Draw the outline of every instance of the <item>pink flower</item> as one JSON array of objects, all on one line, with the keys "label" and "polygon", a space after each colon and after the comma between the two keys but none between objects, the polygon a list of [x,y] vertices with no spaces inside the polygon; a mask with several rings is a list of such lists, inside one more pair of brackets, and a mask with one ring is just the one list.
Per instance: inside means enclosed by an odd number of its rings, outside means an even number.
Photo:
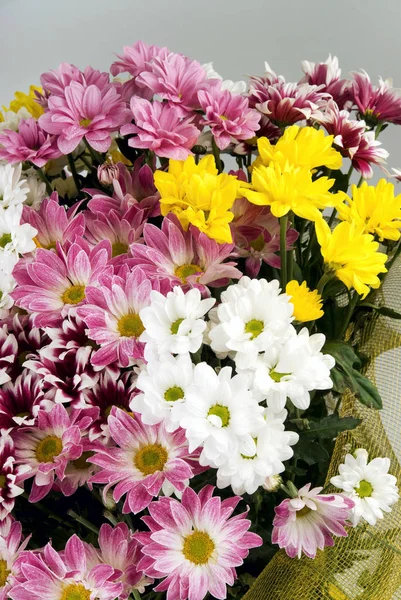
[{"label": "pink flower", "polygon": [[235,266],[236,262],[223,262],[230,254],[235,246],[231,244],[219,244],[192,226],[186,233],[174,217],[164,217],[161,230],[152,224],[146,224],[144,228],[145,245],[136,243],[131,246],[132,264],[139,265],[151,277],[167,277],[172,285],[185,285],[191,287],[197,287],[204,292],[208,291],[206,286],[223,286],[228,284],[229,279],[239,279],[242,274]]},{"label": "pink flower", "polygon": [[7,325],[3,325],[0,329],[0,385],[10,380],[13,367],[17,357],[18,349],[18,344],[14,335],[8,332]]},{"label": "pink flower", "polygon": [[103,87],[109,83],[109,74],[106,72],[101,72],[90,67],[87,67],[83,73],[74,65],[66,63],[61,63],[57,69],[49,71],[41,75],[40,79],[42,87],[47,95],[65,96],[64,95],[65,88],[70,85],[73,81],[83,84]]},{"label": "pink flower", "polygon": [[210,127],[218,147],[223,150],[228,146],[232,140],[245,140],[254,137],[255,133],[259,128],[260,113],[250,108],[248,99],[241,96],[233,94],[227,90],[221,90],[216,86],[212,86],[209,90],[205,91],[201,90],[198,94],[198,98],[201,106],[205,113],[205,121]]},{"label": "pink flower", "polygon": [[28,223],[39,231],[35,237],[35,241],[38,247],[49,249],[55,249],[57,242],[64,243],[67,241],[74,241],[75,236],[82,237],[85,230],[85,218],[83,212],[76,214],[81,203],[78,203],[66,210],[64,206],[60,206],[58,194],[55,191],[50,198],[45,198],[37,211],[28,206],[24,206],[22,219],[21,223]]},{"label": "pink flower", "polygon": [[[64,474],[64,478],[61,480],[57,479],[55,485],[55,490],[59,489],[64,496],[68,497],[74,494],[78,488],[86,485],[91,491],[93,487],[89,480],[98,469],[96,465],[92,464],[88,461],[93,455],[96,448],[102,447],[102,444],[90,441],[85,438],[82,441],[82,453],[79,458],[68,462]],[[82,414],[86,414],[84,410]]]},{"label": "pink flower", "polygon": [[183,118],[179,110],[175,106],[156,101],[152,103],[142,98],[132,96],[130,105],[136,124],[125,124],[120,131],[122,135],[136,134],[128,140],[128,145],[135,148],[151,149],[157,156],[181,160],[185,160],[191,153],[190,149],[195,145],[200,132],[192,123],[193,117]]},{"label": "pink flower", "polygon": [[[27,478],[27,474],[30,470],[29,465],[15,465],[15,450],[13,440],[8,434],[3,432],[0,436],[0,522],[7,518],[13,509],[15,502],[15,498],[24,492],[23,482]],[[0,566],[1,564],[1,542],[0,544]],[[0,579],[0,599],[1,597],[1,577]]]},{"label": "pink flower", "polygon": [[49,133],[57,135],[57,142],[59,150],[64,154],[72,152],[78,145],[83,138],[97,151],[106,152],[111,144],[111,133],[118,130],[121,126],[130,119],[130,112],[122,98],[118,93],[115,85],[105,82],[101,79],[97,84],[80,83],[74,80],[65,88],[62,95],[50,95],[48,102],[48,111],[39,118],[39,123],[43,129]]},{"label": "pink flower", "polygon": [[29,502],[37,502],[46,496],[50,491],[54,483],[55,475],[61,482],[64,478],[67,465],[69,461],[74,461],[80,458],[83,452],[82,435],[96,416],[96,411],[87,411],[83,414],[79,411],[74,411],[69,415],[63,405],[57,403],[50,412],[39,411],[36,427],[19,428],[13,435],[15,443],[15,455],[18,464],[28,465],[31,469],[27,477],[34,477]]},{"label": "pink flower", "polygon": [[152,579],[145,577],[143,573],[138,570],[138,563],[142,555],[139,544],[135,539],[134,535],[125,523],[119,522],[114,528],[107,524],[103,524],[100,529],[99,536],[99,554],[103,563],[110,565],[122,575],[116,580],[123,583],[123,591],[119,597],[122,600],[126,600],[135,588],[141,593],[145,593],[145,586],[152,583]]},{"label": "pink flower", "polygon": [[39,375],[28,370],[24,369],[22,373],[13,381],[8,382],[0,388],[0,430],[7,430],[15,428],[22,425],[33,425],[44,400],[43,381]]},{"label": "pink flower", "polygon": [[137,538],[143,546],[142,551],[145,556],[138,565],[147,575],[157,578],[166,577],[153,591],[167,591],[167,598],[183,600],[202,600],[209,591],[214,598],[225,599],[227,594],[226,586],[234,583],[236,576],[235,567],[242,565],[250,549],[262,545],[262,540],[258,535],[248,532],[251,522],[246,519],[247,512],[230,518],[241,497],[234,497],[223,500],[219,497],[212,497],[214,487],[206,486],[197,495],[190,487],[184,491],[181,502],[171,498],[161,498],[156,502],[152,502],[149,507],[150,516],[143,519],[151,531],[137,534]]},{"label": "pink flower", "polygon": [[113,181],[118,178],[119,174],[119,165],[117,164],[111,163],[108,161],[98,166],[97,170],[97,174],[98,180],[102,185],[108,186],[113,185]]},{"label": "pink flower", "polygon": [[106,484],[103,490],[104,497],[110,488],[115,486],[112,497],[117,502],[126,494],[122,513],[139,513],[149,505],[153,497],[159,495],[160,490],[169,495],[174,492],[183,492],[189,481],[200,468],[198,463],[199,451],[189,452],[184,430],[178,429],[174,432],[167,432],[163,424],[144,425],[139,414],[131,416],[119,408],[113,407],[108,420],[111,438],[119,447],[99,449],[89,461],[100,467],[100,471],[91,478],[92,483]]},{"label": "pink flower", "polygon": [[12,164],[27,161],[38,167],[42,167],[51,159],[59,158],[62,155],[57,146],[57,140],[55,136],[51,136],[44,132],[38,123],[34,118],[20,121],[18,133],[11,130],[4,130],[0,135],[0,159],[4,160]]},{"label": "pink flower", "polygon": [[348,533],[344,530],[355,502],[340,494],[320,494],[322,487],[310,489],[311,484],[307,484],[298,491],[298,496],[291,499],[285,499],[275,510],[276,515],[273,522],[272,542],[277,544],[286,551],[287,555],[292,558],[296,556],[301,557],[302,552],[310,558],[315,558],[318,547],[321,551],[326,546],[334,546],[333,536],[339,536],[346,537]]},{"label": "pink flower", "polygon": [[300,83],[306,83],[319,86],[322,91],[330,94],[339,107],[343,109],[347,103],[350,103],[351,96],[350,92],[351,84],[350,80],[341,79],[341,70],[339,67],[338,58],[330,55],[324,63],[315,63],[307,61],[302,61],[302,69],[306,75],[300,81]]},{"label": "pink flower", "polygon": [[15,583],[9,592],[9,597],[13,600],[45,600],[81,598],[85,600],[113,600],[119,596],[123,588],[123,584],[115,581],[115,572],[112,566],[98,563],[92,566],[95,554],[94,548],[88,544],[85,544],[75,534],[68,540],[63,552],[57,553],[49,542],[41,553],[27,552],[19,560],[20,573]]},{"label": "pink flower", "polygon": [[401,124],[401,97],[398,91],[392,88],[391,81],[379,79],[379,87],[373,87],[367,73],[363,70],[361,73],[357,72],[352,73],[353,79],[351,96],[354,103],[369,126],[374,126],[379,122],[390,122],[396,124]]},{"label": "pink flower", "polygon": [[13,274],[18,284],[12,295],[17,305],[33,313],[33,321],[36,326],[42,327],[57,324],[60,320],[60,315],[63,308],[78,305],[85,301],[86,286],[96,284],[100,273],[104,272],[110,256],[110,245],[108,241],[102,242],[92,249],[83,239],[78,238],[65,250],[58,244],[55,252],[39,248],[32,263],[27,263],[20,261],[14,269]]},{"label": "pink flower", "polygon": [[8,600],[12,585],[16,582],[20,571],[18,564],[20,560],[20,555],[25,549],[31,537],[30,535],[22,542],[22,528],[21,523],[15,521],[10,523],[8,531],[0,532],[0,564],[2,568],[0,572],[3,576],[0,580],[0,600]]}]

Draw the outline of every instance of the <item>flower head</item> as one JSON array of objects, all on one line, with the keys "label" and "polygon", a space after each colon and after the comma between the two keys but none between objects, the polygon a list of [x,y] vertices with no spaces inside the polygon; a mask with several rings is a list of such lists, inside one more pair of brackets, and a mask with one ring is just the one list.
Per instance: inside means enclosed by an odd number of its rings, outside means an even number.
[{"label": "flower head", "polygon": [[344,79],[340,79],[341,75],[341,71],[337,57],[329,55],[324,63],[315,63],[307,61],[302,61],[302,69],[305,74],[301,82],[319,86],[320,90],[331,95],[337,105],[342,109],[346,103],[350,103],[350,95],[351,81]]},{"label": "flower head", "polygon": [[[0,522],[7,518],[13,509],[15,503],[15,499],[24,492],[23,482],[29,475],[30,465],[16,465],[15,452],[14,444],[12,439],[8,434],[3,431],[0,435]],[[0,574],[1,576],[1,543],[0,541]],[[2,582],[0,577],[0,598]]]},{"label": "flower head", "polygon": [[347,533],[344,527],[350,517],[354,502],[344,495],[338,494],[320,494],[322,487],[310,489],[311,484],[307,484],[298,491],[298,495],[294,498],[285,500],[275,508],[275,515],[273,522],[272,542],[278,544],[280,548],[284,548],[288,556],[301,558],[302,552],[310,558],[315,558],[318,547],[322,551],[325,546],[334,546],[333,536],[347,537]]},{"label": "flower head", "polygon": [[15,335],[9,332],[6,324],[4,324],[0,329],[0,386],[11,379],[11,375],[13,374],[14,366],[17,360],[18,350],[18,343]]},{"label": "flower head", "polygon": [[7,532],[0,532],[0,600],[7,600],[10,596],[12,586],[17,580],[20,573],[19,563],[21,558],[21,554],[25,549],[30,539],[30,535],[22,542],[22,526],[20,522],[12,521]]},{"label": "flower head", "polygon": [[[22,107],[33,117],[37,119],[43,114],[44,110],[37,101],[38,95],[42,92],[41,88],[31,85],[29,90],[29,94],[24,94],[26,93],[18,91],[14,93],[14,98],[11,102],[8,110],[12,111],[16,114]],[[6,111],[6,107],[3,107]]]},{"label": "flower head", "polygon": [[56,138],[44,132],[38,123],[33,117],[20,122],[18,132],[8,130],[4,130],[0,135],[0,159],[4,160],[11,164],[27,161],[30,162],[38,167],[42,167],[50,160],[60,157],[61,153],[58,148]]},{"label": "flower head", "polygon": [[21,219],[23,207],[19,204],[4,209],[0,207],[0,254],[13,255],[16,263],[20,254],[29,253],[35,249],[35,244],[33,239],[38,231],[27,223],[21,224]]},{"label": "flower head", "polygon": [[352,73],[353,77],[351,97],[363,118],[369,125],[374,126],[379,122],[390,122],[396,124],[401,124],[401,97],[398,91],[392,88],[392,81],[388,79],[383,81],[380,77],[378,88],[373,86],[367,73],[363,71]]},{"label": "flower head", "polygon": [[14,381],[5,383],[0,389],[0,430],[9,430],[24,425],[33,425],[44,400],[43,381],[40,375],[25,369],[21,373]]},{"label": "flower head", "polygon": [[26,180],[21,178],[22,165],[0,164],[0,207],[3,208],[22,204],[26,199],[29,190],[26,184]]},{"label": "flower head", "polygon": [[307,284],[304,280],[301,285],[295,280],[291,280],[286,287],[286,293],[289,297],[291,302],[294,306],[294,316],[296,321],[303,322],[313,321],[322,317],[324,313],[322,309],[322,299],[317,290],[310,290],[307,286]]}]

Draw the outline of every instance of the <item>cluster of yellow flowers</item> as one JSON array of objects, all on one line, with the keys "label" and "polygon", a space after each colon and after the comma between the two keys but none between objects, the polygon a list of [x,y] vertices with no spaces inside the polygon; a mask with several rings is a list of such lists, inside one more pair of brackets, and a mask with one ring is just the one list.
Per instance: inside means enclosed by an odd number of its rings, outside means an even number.
[{"label": "cluster of yellow flowers", "polygon": [[[10,103],[9,107],[4,106],[4,104],[2,108],[6,112],[10,111],[16,113],[22,108],[25,108],[30,115],[36,119],[37,119],[44,113],[44,109],[41,105],[37,103],[36,98],[37,98],[36,91],[40,94],[43,92],[42,88],[32,85],[30,86],[29,95],[19,91],[15,92],[14,98]],[[4,122],[4,117],[0,110],[0,122]]]}]

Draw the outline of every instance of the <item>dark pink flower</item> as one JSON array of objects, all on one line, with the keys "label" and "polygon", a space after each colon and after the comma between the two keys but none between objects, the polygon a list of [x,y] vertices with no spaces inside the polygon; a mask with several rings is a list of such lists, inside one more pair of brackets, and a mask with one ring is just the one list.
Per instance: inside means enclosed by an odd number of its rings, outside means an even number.
[{"label": "dark pink flower", "polygon": [[[0,435],[0,522],[7,518],[10,514],[14,507],[15,499],[24,492],[24,488],[23,483],[26,478],[29,477],[30,467],[24,464],[16,465],[14,442],[8,433],[2,432]],[[1,552],[2,548],[0,542],[0,565],[1,563]],[[0,599],[1,597],[1,578],[0,580]]]},{"label": "dark pink flower", "polygon": [[0,329],[0,385],[3,384],[11,379],[11,373],[15,362],[16,362],[18,351],[18,344],[15,336],[8,331],[7,325],[4,324]]},{"label": "dark pink flower", "polygon": [[8,382],[0,388],[0,430],[9,430],[22,425],[33,425],[44,400],[43,381],[39,375],[28,370],[24,369],[22,373],[13,381]]},{"label": "dark pink flower", "polygon": [[4,160],[12,164],[26,161],[31,163],[38,167],[42,167],[50,160],[60,157],[61,153],[57,146],[57,138],[46,133],[40,126],[35,118],[20,121],[18,133],[7,129],[0,133],[0,159]]},{"label": "dark pink flower", "polygon": [[392,84],[391,80],[383,80],[379,77],[379,86],[374,88],[367,73],[363,71],[351,73],[353,77],[352,88],[352,99],[358,110],[369,126],[374,126],[379,122],[390,122],[396,124],[401,124],[401,96],[398,90],[392,88]]},{"label": "dark pink flower", "polygon": [[351,97],[351,83],[349,80],[341,79],[341,70],[339,67],[338,58],[330,55],[324,63],[315,63],[307,61],[302,61],[302,68],[305,74],[299,83],[307,83],[311,85],[321,86],[321,90],[330,94],[341,110],[345,105],[350,103]]}]

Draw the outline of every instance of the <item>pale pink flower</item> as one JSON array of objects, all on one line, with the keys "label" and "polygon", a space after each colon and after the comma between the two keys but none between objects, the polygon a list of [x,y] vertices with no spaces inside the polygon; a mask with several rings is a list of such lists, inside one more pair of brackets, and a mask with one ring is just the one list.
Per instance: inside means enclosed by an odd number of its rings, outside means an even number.
[{"label": "pale pink flower", "polygon": [[12,164],[24,162],[30,162],[38,167],[42,167],[49,161],[60,157],[61,153],[57,146],[57,138],[43,131],[37,120],[33,118],[20,121],[18,132],[8,130],[4,130],[0,135],[0,159]]},{"label": "pale pink flower", "polygon": [[24,369],[22,373],[15,380],[5,383],[0,389],[0,430],[9,430],[24,425],[33,425],[44,400],[43,383],[41,376],[28,370]]},{"label": "pale pink flower", "polygon": [[144,425],[139,414],[131,415],[113,406],[108,421],[111,437],[118,447],[98,449],[90,460],[101,469],[91,478],[91,482],[105,484],[102,495],[106,496],[110,488],[114,487],[113,496],[116,503],[125,495],[123,513],[139,513],[149,505],[153,497],[159,495],[162,489],[165,496],[177,492],[183,492],[196,472],[201,472],[198,461],[199,450],[190,453],[184,430],[178,429],[174,432],[167,432],[163,424],[151,425]]},{"label": "pale pink flower", "polygon": [[135,265],[140,265],[146,274],[152,277],[168,278],[172,286],[179,285],[190,287],[197,287],[203,292],[207,292],[207,286],[217,287],[227,285],[230,278],[239,279],[242,274],[236,267],[236,262],[224,262],[229,256],[234,248],[233,244],[219,244],[201,232],[197,228],[191,227],[185,232],[174,217],[168,216],[163,221],[161,229],[151,224],[145,224],[144,233],[145,244],[134,244],[130,247],[133,258],[130,262]]},{"label": "pale pink flower", "polygon": [[275,508],[275,516],[273,522],[272,542],[285,549],[287,555],[292,558],[296,556],[301,557],[302,552],[310,558],[315,558],[318,547],[322,551],[325,546],[334,546],[333,536],[347,537],[347,533],[344,527],[350,517],[351,510],[355,503],[343,494],[320,494],[322,487],[310,489],[310,482],[298,491],[298,496],[292,499],[286,498],[280,505]]},{"label": "pale pink flower", "polygon": [[65,550],[59,553],[54,549],[50,543],[46,545],[42,552],[25,552],[18,563],[20,571],[14,585],[8,593],[11,600],[48,600],[78,598],[106,600],[113,600],[119,596],[123,588],[123,584],[115,581],[115,571],[111,565],[100,564],[95,560],[96,552],[93,546],[84,543],[74,534],[67,542]]},{"label": "pale pink flower", "polygon": [[144,519],[150,531],[143,533],[138,533],[136,537],[143,546],[142,551],[145,556],[137,565],[148,575],[155,578],[166,577],[153,591],[160,592],[167,591],[167,598],[185,600],[202,600],[209,591],[214,598],[225,599],[227,594],[226,585],[232,586],[236,578],[236,568],[242,565],[250,549],[262,545],[262,539],[257,535],[248,531],[252,523],[246,519],[247,512],[230,518],[241,498],[237,496],[223,500],[219,497],[212,497],[214,487],[206,486],[197,494],[190,487],[184,491],[181,502],[171,498],[161,498],[149,506],[150,517]]},{"label": "pale pink flower", "polygon": [[145,99],[137,97],[132,97],[130,105],[135,124],[127,124],[122,127],[121,134],[125,135],[136,134],[128,140],[128,145],[135,148],[148,149],[154,151],[157,156],[181,160],[185,160],[191,153],[191,149],[195,144],[200,133],[193,123],[193,117],[182,118],[181,113],[175,106],[156,101],[152,103]]},{"label": "pale pink flower", "polygon": [[113,181],[118,178],[119,174],[119,164],[109,163],[111,162],[105,162],[97,168],[97,174],[98,180],[102,185],[109,186],[113,185]]},{"label": "pale pink flower", "polygon": [[[7,518],[10,514],[14,507],[15,499],[24,492],[23,482],[27,478],[27,474],[30,470],[29,466],[24,464],[16,465],[14,442],[8,433],[2,432],[0,436],[0,522]],[[1,559],[1,542],[0,544],[0,561]]]},{"label": "pale pink flower", "polygon": [[57,69],[46,72],[41,75],[40,80],[45,93],[49,96],[50,94],[58,96],[64,96],[64,89],[74,81],[81,84],[92,85],[103,87],[109,83],[109,74],[106,72],[101,72],[89,66],[82,72],[74,65],[67,63],[61,63]]},{"label": "pale pink flower", "polygon": [[20,574],[19,563],[21,559],[20,556],[25,549],[31,537],[30,535],[22,542],[22,524],[16,521],[9,521],[8,531],[0,529],[0,564],[4,563],[4,570],[2,569],[1,573],[6,580],[0,579],[0,600],[8,600],[12,585],[17,581]]},{"label": "pale pink flower", "polygon": [[350,103],[351,93],[350,95],[351,82],[345,79],[341,79],[341,70],[339,67],[338,57],[330,55],[324,63],[315,63],[307,61],[302,61],[302,69],[305,74],[299,83],[307,83],[311,85],[315,85],[320,86],[321,90],[330,94],[341,110],[345,105]]},{"label": "pale pink flower", "polygon": [[390,122],[396,124],[401,124],[401,96],[399,91],[392,88],[392,81],[388,79],[384,80],[379,78],[379,87],[373,86],[367,73],[363,71],[351,73],[353,77],[351,98],[368,125],[374,126],[379,122]]}]

